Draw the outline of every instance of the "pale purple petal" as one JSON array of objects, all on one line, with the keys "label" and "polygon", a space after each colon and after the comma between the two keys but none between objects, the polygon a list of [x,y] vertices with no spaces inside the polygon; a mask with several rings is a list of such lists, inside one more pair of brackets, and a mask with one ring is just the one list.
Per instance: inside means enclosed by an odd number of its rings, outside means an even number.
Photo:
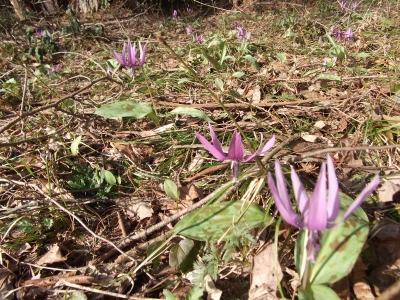
[{"label": "pale purple petal", "polygon": [[309,213],[306,226],[310,230],[323,230],[327,228],[327,219],[326,196],[326,166],[324,162],[321,167],[320,173],[314,190],[311,197],[310,202]]},{"label": "pale purple petal", "polygon": [[210,122],[209,124],[208,122],[210,134],[212,139],[212,143],[217,150],[221,153],[224,153],[222,147],[214,130]]},{"label": "pale purple petal", "polygon": [[327,156],[328,179],[328,193],[327,204],[328,222],[333,222],[336,218],[338,214],[339,210],[340,203],[339,200],[339,186],[336,175],[334,167],[334,163],[329,154]]},{"label": "pale purple petal", "polygon": [[136,44],[132,45],[129,40],[128,45],[128,58],[129,66],[133,67],[136,66]]},{"label": "pale purple petal", "polygon": [[210,153],[217,159],[221,161],[225,160],[226,158],[226,157],[222,150],[220,145],[219,144],[219,148],[215,146],[212,145],[205,137],[200,134],[196,132],[195,131],[195,135],[197,138]]},{"label": "pale purple petal", "polygon": [[360,194],[351,205],[346,212],[342,218],[340,222],[344,221],[347,217],[351,215],[356,208],[360,206],[367,196],[373,192],[378,186],[380,181],[379,175],[376,175],[372,181],[366,186]]},{"label": "pale purple petal", "polygon": [[238,160],[243,160],[244,154],[244,149],[240,133],[235,130],[232,136],[229,147],[228,152],[228,159],[233,160],[240,161]]},{"label": "pale purple petal", "polygon": [[111,50],[111,52],[116,59],[120,65],[125,66],[126,64],[126,63],[122,56],[118,54],[115,50]]},{"label": "pale purple petal", "polygon": [[309,210],[310,200],[308,195],[303,185],[293,167],[291,167],[291,178],[292,184],[294,191],[295,198],[298,204],[299,209],[303,216],[307,215]]},{"label": "pale purple petal", "polygon": [[289,197],[287,189],[283,172],[278,160],[275,160],[275,171],[278,188],[276,186],[272,176],[269,172],[268,175],[268,184],[275,203],[284,220],[288,223],[295,227],[302,228],[303,224],[303,218],[296,214],[292,207],[292,204]]},{"label": "pale purple petal", "polygon": [[239,173],[239,165],[238,161],[234,160],[232,160],[231,163],[231,173],[233,177],[233,181],[236,181],[238,177]]},{"label": "pale purple petal", "polygon": [[251,155],[247,157],[246,157],[244,161],[247,162],[252,160],[258,156],[268,151],[274,145],[275,141],[275,135],[264,145],[262,149],[260,149],[262,144],[263,139],[263,135],[261,135],[259,148],[256,152]]},{"label": "pale purple petal", "polygon": [[145,58],[146,46],[143,46],[142,48],[140,41],[139,43],[140,56],[139,60],[140,60],[138,64],[140,66],[142,66],[144,64],[145,60]]}]

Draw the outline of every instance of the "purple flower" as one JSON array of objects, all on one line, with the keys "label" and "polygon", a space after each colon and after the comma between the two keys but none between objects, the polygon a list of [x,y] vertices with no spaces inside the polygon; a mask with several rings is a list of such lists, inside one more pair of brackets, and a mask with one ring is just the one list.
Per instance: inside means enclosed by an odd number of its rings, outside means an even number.
[{"label": "purple flower", "polygon": [[112,72],[111,68],[108,67],[106,71],[106,74],[110,77],[114,76],[113,75],[113,70]]},{"label": "purple flower", "polygon": [[349,28],[344,32],[344,36],[349,43],[350,40],[353,36],[354,35],[352,30],[353,29]]},{"label": "purple flower", "polygon": [[173,14],[172,19],[176,20],[177,18],[178,13],[177,10],[173,10]]},{"label": "purple flower", "polygon": [[258,150],[249,156],[244,157],[244,148],[241,137],[240,133],[235,130],[233,133],[229,146],[228,152],[227,156],[223,151],[221,145],[210,123],[209,124],[209,128],[212,141],[212,144],[203,136],[197,132],[194,133],[197,138],[203,145],[217,160],[222,161],[227,160],[231,160],[231,166],[232,174],[235,180],[237,179],[239,172],[239,167],[238,165],[239,161],[248,162],[254,159],[263,153],[269,150],[274,144],[275,140],[275,136],[273,136],[261,149],[261,145],[263,140],[263,136],[261,135],[260,145]]},{"label": "purple flower", "polygon": [[145,61],[145,47],[146,46],[142,47],[140,42],[138,43],[139,47],[139,58],[137,59],[136,55],[137,53],[136,48],[136,44],[132,45],[130,41],[128,41],[128,42],[124,44],[121,55],[118,54],[115,50],[111,50],[112,53],[119,63],[119,64],[123,66],[130,67],[132,71],[133,77],[135,74],[135,68],[139,66],[143,66],[143,65]]},{"label": "purple flower", "polygon": [[245,33],[244,34],[244,30],[242,26],[238,25],[236,28],[238,32],[238,36],[241,40],[243,38]]},{"label": "purple flower", "polygon": [[41,37],[43,35],[44,31],[45,30],[38,30],[34,31],[33,35],[36,37]]},{"label": "purple flower", "polygon": [[353,5],[353,10],[355,11],[359,4],[359,2],[353,2],[352,7]]},{"label": "purple flower", "polygon": [[343,31],[336,29],[333,27],[331,27],[330,34],[330,35],[334,37],[338,40],[342,40],[343,38]]},{"label": "purple flower", "polygon": [[[319,235],[318,231],[333,228],[337,226],[353,213],[356,208],[361,205],[365,198],[374,191],[379,184],[379,177],[377,174],[372,181],[360,194],[338,222],[334,223],[338,215],[339,209],[339,187],[332,159],[327,154],[327,164],[323,163],[320,172],[315,188],[311,196],[308,195],[293,167],[291,170],[291,177],[295,198],[301,215],[295,213],[290,200],[283,172],[278,160],[275,161],[275,173],[277,186],[270,172],[268,175],[268,184],[275,203],[284,220],[291,225],[307,231],[308,236],[306,248],[307,247],[308,258],[315,262],[315,252],[319,250],[319,246],[318,239]],[[328,175],[326,179],[326,165],[328,170]],[[328,194],[327,191],[327,182],[328,184]]]},{"label": "purple flower", "polygon": [[196,38],[195,36],[197,43],[202,44],[204,42],[204,38],[203,34],[199,35],[196,34]]},{"label": "purple flower", "polygon": [[346,9],[347,5],[347,3],[343,1],[340,1],[339,4],[342,11]]},{"label": "purple flower", "polygon": [[194,30],[191,26],[187,26],[189,27],[186,27],[187,34],[192,35],[194,34]]},{"label": "purple flower", "polygon": [[61,64],[55,64],[51,70],[50,69],[50,73],[56,73],[60,70],[61,66]]},{"label": "purple flower", "polygon": [[186,8],[188,9],[186,10],[188,15],[191,15],[194,11],[194,10],[190,8]]},{"label": "purple flower", "polygon": [[251,32],[247,31],[245,35],[245,40],[248,41],[250,40],[251,36]]}]

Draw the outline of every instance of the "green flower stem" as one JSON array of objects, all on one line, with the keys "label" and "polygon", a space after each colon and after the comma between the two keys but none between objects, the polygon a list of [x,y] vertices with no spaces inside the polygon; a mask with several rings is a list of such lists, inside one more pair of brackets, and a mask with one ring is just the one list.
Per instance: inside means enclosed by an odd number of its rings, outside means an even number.
[{"label": "green flower stem", "polygon": [[[232,121],[245,140],[247,147],[253,152],[255,151],[254,150],[249,140],[244,133],[239,125],[231,114],[227,109],[220,99],[204,82],[196,73],[193,69],[188,66],[183,60],[169,45],[162,36],[156,36],[157,40],[165,46],[192,75],[210,94],[215,101],[217,102]],[[256,158],[257,165],[259,166],[260,170],[264,171],[265,172],[266,170],[261,161],[259,158]]]}]

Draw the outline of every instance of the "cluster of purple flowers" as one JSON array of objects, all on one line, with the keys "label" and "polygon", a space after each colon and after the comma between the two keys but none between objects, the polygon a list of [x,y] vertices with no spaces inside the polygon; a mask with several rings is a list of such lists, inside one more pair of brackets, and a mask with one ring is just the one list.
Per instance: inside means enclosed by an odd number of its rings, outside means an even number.
[{"label": "cluster of purple flowers", "polygon": [[[349,6],[348,3],[342,0],[342,1],[339,2],[340,7],[341,11],[345,11]],[[353,2],[351,6],[352,6],[353,11],[355,11],[359,4],[359,2]]]},{"label": "cluster of purple flowers", "polygon": [[348,42],[353,38],[354,34],[352,29],[350,28],[349,28],[345,31],[340,30],[332,27],[330,31],[330,35],[336,38],[336,39],[340,41],[340,40],[344,39]]},{"label": "cluster of purple flowers", "polygon": [[242,40],[243,38],[247,41],[250,40],[251,36],[251,32],[247,31],[240,25],[235,22],[235,23],[232,24],[232,28],[234,28],[236,29],[238,34],[238,38]]},{"label": "cluster of purple flowers", "polygon": [[[338,181],[334,167],[333,161],[329,155],[327,155],[327,163],[323,163],[321,167],[319,176],[315,187],[313,193],[309,196],[295,171],[293,167],[291,169],[291,178],[294,194],[300,215],[296,213],[292,205],[289,195],[284,174],[278,160],[275,161],[275,176],[276,184],[271,173],[268,173],[268,185],[277,208],[285,221],[291,225],[307,232],[307,259],[315,261],[315,254],[320,249],[319,240],[319,231],[336,227],[352,214],[356,208],[360,206],[367,196],[373,192],[379,184],[379,177],[377,174],[373,179],[354,201],[341,218],[340,220],[336,220],[338,216],[340,204]],[[244,148],[240,134],[235,130],[232,136],[227,154],[225,154],[219,141],[210,123],[209,127],[211,138],[211,143],[203,136],[196,131],[195,134],[197,138],[210,153],[213,156],[219,161],[230,160],[232,172],[235,180],[237,179],[239,162],[248,162],[272,148],[275,142],[275,135],[262,147],[262,137],[261,138],[259,149],[251,155],[247,156],[244,155]]]}]

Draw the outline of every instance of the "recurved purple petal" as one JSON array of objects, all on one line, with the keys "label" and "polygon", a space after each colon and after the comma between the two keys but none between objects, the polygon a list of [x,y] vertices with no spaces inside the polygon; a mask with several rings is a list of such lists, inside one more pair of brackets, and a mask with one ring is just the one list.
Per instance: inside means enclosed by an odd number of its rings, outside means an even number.
[{"label": "recurved purple petal", "polygon": [[[221,153],[224,153],[222,149],[222,147],[218,139],[217,135],[216,135],[212,126],[211,123],[208,123],[209,127],[210,134],[212,139],[212,143],[217,150]],[[225,158],[225,155],[224,156]]]},{"label": "recurved purple petal", "polygon": [[275,141],[275,134],[261,149],[261,147],[263,140],[263,135],[261,135],[259,149],[251,155],[245,158],[245,163],[254,159],[258,156],[268,151],[274,145]]},{"label": "recurved purple petal", "polygon": [[277,183],[277,187],[270,172],[268,175],[268,184],[275,203],[284,220],[288,223],[295,227],[302,228],[303,224],[303,218],[296,214],[292,206],[288,193],[283,172],[278,160],[275,160],[275,172]]},{"label": "recurved purple petal", "polygon": [[238,161],[243,160],[244,154],[244,149],[240,133],[235,130],[232,136],[229,147],[228,152],[228,159],[232,160],[236,160]]},{"label": "recurved purple petal", "polygon": [[226,158],[225,154],[210,143],[205,137],[200,134],[196,132],[195,131],[195,135],[197,138],[210,153],[217,159],[221,161],[225,160]]},{"label": "recurved purple petal", "polygon": [[307,223],[306,225],[309,230],[323,230],[327,228],[327,214],[326,201],[327,203],[326,194],[326,166],[324,162],[321,167],[320,173],[314,190],[310,199],[310,204],[308,218],[306,221]]},{"label": "recurved purple petal", "polygon": [[298,204],[299,209],[303,216],[307,214],[309,209],[310,201],[309,197],[301,181],[298,176],[293,167],[291,167],[291,179],[294,192],[295,198]]},{"label": "recurved purple petal", "polygon": [[373,179],[363,190],[360,194],[351,205],[346,212],[342,218],[340,222],[344,221],[347,217],[351,215],[356,208],[360,206],[367,196],[373,192],[378,186],[380,181],[379,175],[376,175]]},{"label": "recurved purple petal", "polygon": [[329,154],[327,156],[328,179],[328,191],[327,206],[328,222],[333,222],[336,218],[338,214],[339,210],[340,203],[339,196],[339,186],[335,170],[333,161]]},{"label": "recurved purple petal", "polygon": [[111,52],[116,59],[120,65],[125,66],[126,66],[125,60],[124,60],[122,56],[118,54],[115,50],[111,50]]}]

